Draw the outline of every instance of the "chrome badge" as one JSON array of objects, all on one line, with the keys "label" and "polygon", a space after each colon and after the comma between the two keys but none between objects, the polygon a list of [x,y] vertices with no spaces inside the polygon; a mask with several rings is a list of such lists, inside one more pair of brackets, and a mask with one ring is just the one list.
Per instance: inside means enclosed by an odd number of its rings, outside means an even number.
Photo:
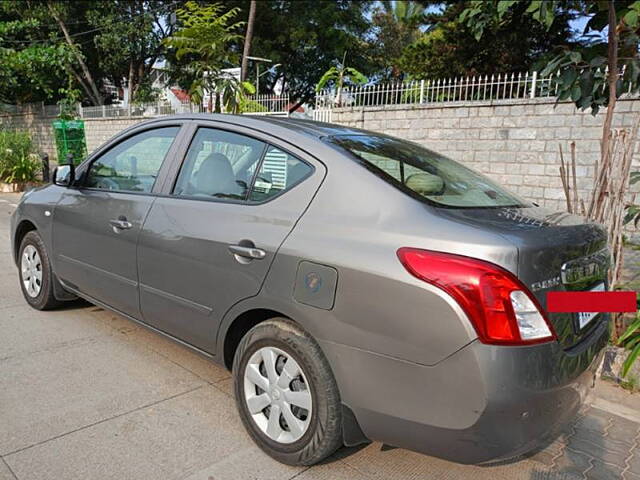
[{"label": "chrome badge", "polygon": [[606,278],[610,263],[610,255],[608,249],[604,249],[595,254],[567,262],[561,266],[561,278],[563,284],[574,284],[599,279]]}]

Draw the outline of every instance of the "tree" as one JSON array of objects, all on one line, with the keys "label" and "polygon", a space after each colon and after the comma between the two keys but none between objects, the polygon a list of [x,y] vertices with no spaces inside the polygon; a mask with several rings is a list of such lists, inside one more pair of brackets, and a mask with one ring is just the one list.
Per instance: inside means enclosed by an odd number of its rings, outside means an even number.
[{"label": "tree", "polygon": [[[209,108],[219,112],[223,104],[227,111],[238,112],[241,96],[247,91],[251,92],[251,86],[241,82],[223,70],[226,67],[237,65],[238,55],[230,46],[242,38],[237,32],[244,22],[233,22],[239,11],[238,7],[224,12],[224,6],[218,3],[202,6],[190,0],[183,8],[177,10],[177,17],[181,25],[174,35],[165,40],[165,44],[175,51],[175,58],[178,66],[186,71],[190,81],[188,91],[192,99],[197,103],[202,103],[206,93],[210,93]],[[211,95],[215,96],[215,106]]]},{"label": "tree", "polygon": [[426,14],[425,19],[426,31],[413,43],[405,47],[398,62],[399,69],[416,79],[444,78],[530,71],[539,60],[559,46],[569,47],[574,44],[569,22],[576,14],[568,11],[558,11],[556,21],[549,29],[525,13],[527,3],[515,4],[502,21],[485,27],[482,37],[476,38],[473,29],[459,21],[460,14],[469,7],[470,2],[448,2],[442,10]]},{"label": "tree", "polygon": [[[564,2],[557,0],[517,2],[513,0],[494,1],[474,2],[460,15],[460,21],[470,27],[477,38],[482,38],[489,27],[502,22],[516,8],[525,8],[524,14],[537,21],[547,29],[552,28],[557,21],[566,21],[566,17],[557,17],[558,12],[573,11],[584,17],[591,17],[584,32],[589,41],[585,43],[576,43],[560,48],[558,54],[547,62],[543,74],[560,72],[556,82],[559,88],[558,96],[560,100],[571,99],[581,110],[590,109],[595,115],[601,107],[610,105],[613,113],[616,99],[622,91],[639,91],[640,64],[638,60],[638,18],[640,14],[640,2],[636,1]],[[612,124],[606,120],[605,127]]]},{"label": "tree", "polygon": [[163,43],[164,39],[172,35],[174,27],[170,19],[175,3],[169,3],[162,0],[112,0],[92,2],[87,11],[88,25],[97,31],[93,42],[99,52],[99,65],[111,82],[118,87],[127,86],[130,101],[144,97],[150,90],[150,73],[157,60],[162,57],[165,47]]},{"label": "tree", "polygon": [[252,37],[253,37],[253,31],[255,22],[256,8],[256,0],[251,0],[250,5],[244,44],[242,60],[241,71],[241,81],[245,81],[247,77],[248,62],[248,58],[250,54]]},{"label": "tree", "polygon": [[98,86],[90,70],[85,62],[84,57],[80,49],[70,34],[63,16],[64,4],[60,2],[55,3],[51,0],[47,0],[47,7],[51,15],[58,24],[71,53],[74,56],[80,71],[76,70],[72,64],[66,65],[69,70],[76,78],[78,82],[94,105],[103,105],[103,97],[99,91]]},{"label": "tree", "polygon": [[405,0],[386,0],[381,2],[381,6],[374,11],[373,22],[377,29],[376,42],[378,46],[378,62],[383,71],[385,76],[399,79],[402,73],[399,63],[400,58],[405,47],[417,40],[421,32],[420,28],[425,19],[424,6],[417,2]]},{"label": "tree", "polygon": [[[259,2],[260,14],[256,15],[251,50],[253,55],[270,59],[274,64],[280,64],[277,69],[273,69],[261,77],[260,88],[262,93],[278,90],[289,94],[292,100],[290,111],[294,111],[302,104],[313,99],[318,79],[332,66],[335,59],[341,57],[345,51],[354,52],[350,62],[351,66],[367,74],[372,71],[373,65],[371,59],[372,45],[364,38],[371,30],[371,25],[365,14],[370,8],[371,3],[352,0],[321,1],[311,0],[301,0],[293,1],[275,0],[268,2]],[[249,0],[231,0],[224,3],[229,8],[240,8],[246,12],[250,5]]]},{"label": "tree", "polygon": [[40,23],[34,19],[24,20],[11,19],[9,12],[0,9],[1,20],[0,21],[0,102],[9,104],[35,102],[51,99],[57,99],[64,95],[69,82],[65,66],[72,61],[71,54],[64,44],[48,45],[27,40],[31,32],[38,29]]},{"label": "tree", "polygon": [[46,3],[26,1],[4,0],[0,5],[0,96],[5,103],[19,103],[43,101],[49,103],[53,103],[65,97],[77,98],[78,89],[77,76],[79,69],[76,56],[60,32],[58,23],[51,16]]},{"label": "tree", "polygon": [[333,84],[336,91],[335,104],[339,106],[342,104],[342,91],[344,83],[346,82],[353,85],[361,85],[367,83],[368,79],[360,72],[354,68],[346,66],[346,57],[347,53],[345,52],[342,62],[337,66],[333,66],[325,72],[319,81],[316,87],[316,92],[319,92],[329,84]]},{"label": "tree", "polygon": [[[31,68],[26,61],[27,57],[33,57],[32,67],[43,66],[43,76],[34,70],[29,73],[37,84],[41,79],[48,85],[56,85],[44,91],[36,90],[37,94],[33,97],[52,103],[63,97],[91,104],[109,103],[112,99],[106,86],[127,87],[136,98],[151,91],[150,72],[157,58],[162,57],[164,48],[162,40],[172,32],[173,26],[169,19],[172,9],[183,0],[167,3],[160,0],[96,0],[92,2],[71,2],[63,0],[3,0],[0,4],[0,26],[14,22],[10,33],[3,38],[0,32],[0,46],[16,55],[22,55],[26,62],[8,59],[0,67],[17,78],[21,78],[22,72]],[[16,22],[22,22],[31,28],[17,29]],[[24,86],[32,81],[28,79],[21,82]],[[44,67],[47,62],[50,67],[48,73]]]}]

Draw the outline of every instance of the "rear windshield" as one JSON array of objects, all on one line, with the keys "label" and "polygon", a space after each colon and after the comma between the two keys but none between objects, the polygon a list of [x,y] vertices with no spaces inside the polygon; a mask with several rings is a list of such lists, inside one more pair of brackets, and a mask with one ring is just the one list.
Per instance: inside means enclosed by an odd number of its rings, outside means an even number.
[{"label": "rear windshield", "polygon": [[383,179],[413,196],[439,206],[459,208],[500,207],[523,207],[532,205],[509,192],[484,176],[469,169],[457,162],[413,143],[388,137],[369,135],[337,135],[328,138],[328,141],[347,151],[368,169]]}]

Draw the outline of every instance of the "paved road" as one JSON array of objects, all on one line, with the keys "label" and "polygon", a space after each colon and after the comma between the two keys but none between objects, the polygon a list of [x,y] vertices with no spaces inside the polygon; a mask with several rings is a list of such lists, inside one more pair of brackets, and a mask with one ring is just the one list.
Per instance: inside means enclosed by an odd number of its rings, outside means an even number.
[{"label": "paved road", "polygon": [[598,408],[588,407],[581,418],[555,443],[528,459],[489,467],[463,466],[375,443],[361,448],[342,449],[324,464],[311,468],[293,468],[276,463],[256,448],[243,429],[235,409],[228,372],[191,351],[98,307],[78,303],[60,311],[41,313],[28,308],[21,296],[7,238],[9,217],[17,200],[16,195],[0,195],[0,480],[51,479],[57,480],[88,479],[218,479],[352,479],[532,479],[622,478],[640,480],[640,424],[628,419],[640,419],[640,402],[618,391],[596,400]]}]

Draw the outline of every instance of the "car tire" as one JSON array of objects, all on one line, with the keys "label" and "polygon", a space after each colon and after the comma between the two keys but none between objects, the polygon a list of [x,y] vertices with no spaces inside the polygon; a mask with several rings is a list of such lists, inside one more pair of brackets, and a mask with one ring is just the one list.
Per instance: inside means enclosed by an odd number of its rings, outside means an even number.
[{"label": "car tire", "polygon": [[53,276],[50,262],[45,245],[37,231],[30,231],[24,237],[20,246],[18,261],[20,284],[23,295],[28,304],[32,307],[38,310],[48,310],[58,307],[62,303],[55,298],[53,288]]},{"label": "car tire", "polygon": [[[249,434],[262,450],[280,462],[291,465],[314,465],[335,452],[342,444],[342,413],[339,392],[329,365],[317,342],[294,322],[283,318],[274,318],[256,325],[242,338],[234,357],[233,368],[235,399],[242,421]],[[266,368],[267,363],[273,364],[278,381],[272,382]],[[251,379],[257,372],[262,376],[256,384]],[[272,412],[278,412],[278,426],[271,428],[276,418]],[[260,404],[252,403],[254,412],[250,411],[249,403],[254,401],[262,399]],[[262,410],[258,411],[267,400],[271,403]],[[271,357],[274,361],[264,361]],[[303,407],[309,405],[309,410]],[[299,371],[299,375],[292,377]]]}]

